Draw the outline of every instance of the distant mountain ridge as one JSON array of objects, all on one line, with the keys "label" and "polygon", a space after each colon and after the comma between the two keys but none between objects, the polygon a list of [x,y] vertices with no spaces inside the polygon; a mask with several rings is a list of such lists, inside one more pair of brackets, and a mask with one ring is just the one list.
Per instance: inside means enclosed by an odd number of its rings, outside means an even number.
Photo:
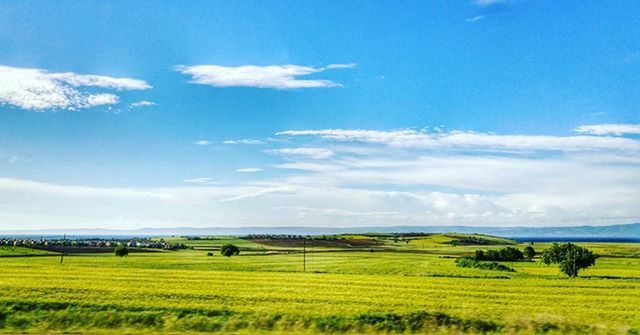
[{"label": "distant mountain ridge", "polygon": [[477,233],[512,238],[621,238],[640,239],[640,223],[600,226],[541,227],[485,227],[463,226],[418,226],[358,227],[333,228],[315,227],[248,227],[226,228],[219,227],[201,228],[180,227],[176,228],[145,228],[133,230],[93,229],[55,229],[33,230],[0,230],[0,235],[8,236],[39,235],[45,235],[50,236],[67,234],[69,236],[137,236],[141,237],[148,236],[189,236],[267,234],[315,235],[328,234],[361,233],[408,233],[412,232],[419,233]]}]

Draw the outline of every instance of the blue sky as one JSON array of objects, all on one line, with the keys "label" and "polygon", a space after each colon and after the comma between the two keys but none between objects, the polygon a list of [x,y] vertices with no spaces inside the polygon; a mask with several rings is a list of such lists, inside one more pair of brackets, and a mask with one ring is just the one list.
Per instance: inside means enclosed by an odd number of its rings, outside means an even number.
[{"label": "blue sky", "polygon": [[273,225],[326,226],[422,224],[519,225],[563,225],[622,223],[640,221],[640,15],[637,2],[484,0],[476,1],[316,1],[155,2],[135,1],[0,1],[0,228],[231,226]]}]

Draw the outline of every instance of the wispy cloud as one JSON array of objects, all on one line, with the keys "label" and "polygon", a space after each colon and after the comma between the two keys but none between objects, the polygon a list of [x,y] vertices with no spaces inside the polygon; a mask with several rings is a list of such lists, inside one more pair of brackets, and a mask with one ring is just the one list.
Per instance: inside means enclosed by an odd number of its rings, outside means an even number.
[{"label": "wispy cloud", "polygon": [[183,181],[186,183],[192,184],[209,185],[215,185],[219,183],[214,180],[214,179],[207,177],[202,177],[198,178],[194,178],[184,179]]},{"label": "wispy cloud", "polygon": [[640,151],[640,141],[625,138],[594,136],[559,136],[537,135],[501,135],[463,131],[436,132],[432,133],[407,129],[394,131],[334,129],[322,129],[320,130],[288,130],[277,133],[277,135],[296,136],[315,136],[336,141],[369,143],[374,144],[383,144],[391,147],[410,148],[478,148],[501,150],[541,150],[564,151],[581,151],[609,149],[616,150],[627,150]]},{"label": "wispy cloud", "polygon": [[598,124],[594,125],[582,125],[576,128],[575,131],[581,133],[585,134],[598,135],[615,135],[636,134],[634,135],[640,134],[640,124]]},{"label": "wispy cloud", "polygon": [[153,106],[157,105],[157,104],[151,101],[143,100],[141,101],[135,102],[131,104],[130,105],[131,108],[135,108]]},{"label": "wispy cloud", "polygon": [[237,144],[254,145],[258,145],[266,143],[265,142],[261,140],[249,139],[241,139],[239,140],[227,140],[223,141],[224,144],[228,144],[232,145]]},{"label": "wispy cloud", "polygon": [[281,187],[268,188],[249,193],[246,193],[226,198],[219,200],[221,202],[234,202],[238,201],[252,198],[256,198],[270,195],[285,194],[290,194],[294,192],[293,188],[289,186],[283,186]]},{"label": "wispy cloud", "polygon": [[176,70],[183,74],[190,75],[193,83],[207,85],[217,87],[246,87],[280,89],[284,90],[288,89],[311,88],[336,87],[341,86],[341,84],[328,80],[314,79],[299,79],[299,77],[334,69],[354,68],[356,64],[332,64],[325,67],[316,68],[307,66],[293,65],[277,65],[265,66],[247,65],[235,67],[231,67],[216,65],[196,65],[188,66],[182,65],[176,66]]},{"label": "wispy cloud", "polygon": [[127,90],[142,90],[152,88],[149,84],[142,80],[130,78],[119,78],[97,75],[82,75],[70,72],[58,73],[53,73],[40,69],[0,66],[0,104],[11,105],[23,109],[31,110],[64,109],[72,110],[81,109],[104,105],[111,105],[119,103],[119,96],[113,93],[91,93],[85,88],[98,88],[118,91]]},{"label": "wispy cloud", "polygon": [[196,145],[203,146],[207,146],[212,144],[212,142],[207,140],[199,140],[193,143]]},{"label": "wispy cloud", "polygon": [[[108,225],[122,227],[160,225],[218,226],[293,225],[354,226],[423,224],[446,225],[557,225],[637,222],[640,218],[640,160],[634,135],[630,137],[589,136],[501,135],[463,131],[432,131],[407,129],[393,130],[321,129],[282,132],[290,148],[281,148],[282,142],[265,141],[266,153],[276,154],[275,173],[255,175],[248,179],[218,183],[216,179],[207,177],[190,178],[177,185],[145,188],[100,187],[0,178],[0,220],[33,227],[45,220],[49,225],[74,226]],[[258,172],[255,166],[236,170],[243,173]],[[535,150],[558,150],[551,152]]]},{"label": "wispy cloud", "polygon": [[287,148],[267,150],[267,153],[289,156],[301,156],[313,159],[326,159],[331,157],[335,154],[332,150],[324,148],[318,148],[302,147],[300,148]]},{"label": "wispy cloud", "polygon": [[237,169],[236,172],[243,173],[254,173],[263,171],[263,169],[259,168],[239,168],[241,169]]},{"label": "wispy cloud", "polygon": [[485,18],[487,16],[483,15],[479,15],[465,19],[465,23],[466,22],[472,23],[477,22]]}]

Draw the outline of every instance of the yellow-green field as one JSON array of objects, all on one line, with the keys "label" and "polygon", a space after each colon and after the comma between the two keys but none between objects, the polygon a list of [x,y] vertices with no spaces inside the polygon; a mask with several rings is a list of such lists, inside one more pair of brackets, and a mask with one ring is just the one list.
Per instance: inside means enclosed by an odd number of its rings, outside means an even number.
[{"label": "yellow-green field", "polygon": [[[285,253],[268,253],[269,248],[249,241],[236,241],[252,250],[230,258],[206,255],[206,249],[218,247],[223,241],[192,241],[203,249],[134,254],[120,259],[109,254],[69,255],[61,265],[57,257],[0,257],[0,331],[6,333],[201,333],[214,332],[237,333],[444,333],[565,333],[640,334],[640,244],[581,243],[602,255],[595,266],[580,273],[581,278],[569,279],[560,274],[557,266],[546,266],[536,262],[514,262],[505,264],[516,269],[515,273],[456,267],[453,257],[496,246],[453,246],[446,243],[450,237],[440,235],[404,241],[388,241],[384,248],[335,251],[330,248],[314,248],[307,255],[307,272],[303,273],[303,255],[294,248]],[[547,244],[535,244],[539,252]],[[265,252],[254,251],[264,247]]]}]

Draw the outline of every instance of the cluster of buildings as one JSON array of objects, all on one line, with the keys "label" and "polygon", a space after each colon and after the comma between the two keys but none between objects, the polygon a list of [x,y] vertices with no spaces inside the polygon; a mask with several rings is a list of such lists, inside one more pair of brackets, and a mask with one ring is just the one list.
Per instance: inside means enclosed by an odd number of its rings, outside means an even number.
[{"label": "cluster of buildings", "polygon": [[121,243],[129,247],[136,248],[170,249],[173,250],[186,248],[186,246],[179,244],[171,244],[167,243],[163,240],[139,239],[126,240],[108,239],[55,239],[33,238],[0,238],[0,246],[17,246],[38,248],[57,247],[65,246],[74,247],[107,248],[111,248]]}]

